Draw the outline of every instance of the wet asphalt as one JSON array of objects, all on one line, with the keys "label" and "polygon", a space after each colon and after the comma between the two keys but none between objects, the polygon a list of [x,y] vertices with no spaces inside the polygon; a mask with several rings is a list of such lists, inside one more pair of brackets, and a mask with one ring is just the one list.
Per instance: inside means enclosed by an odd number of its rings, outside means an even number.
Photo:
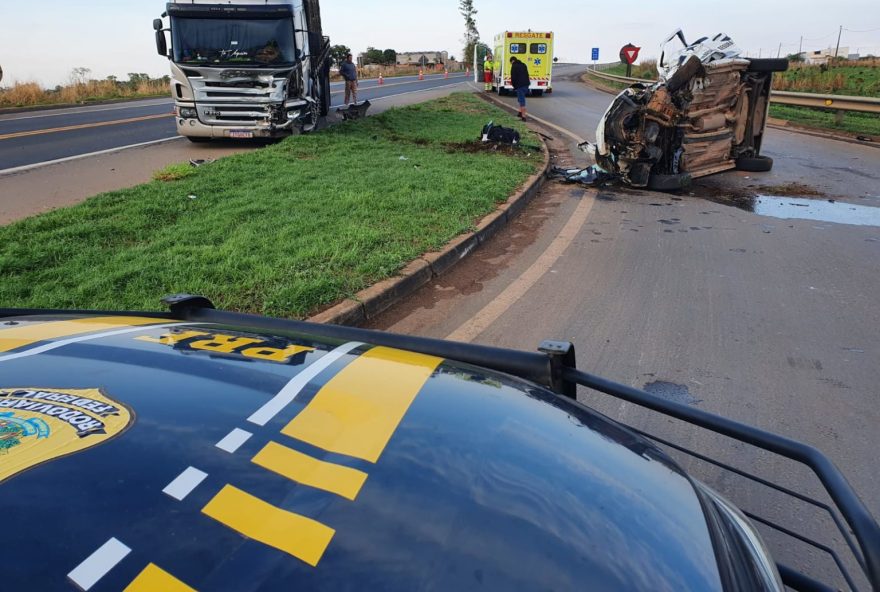
[{"label": "wet asphalt", "polygon": [[[533,351],[544,338],[572,341],[581,369],[808,443],[821,449],[840,467],[874,515],[880,518],[880,473],[877,469],[880,415],[880,230],[876,213],[880,210],[880,149],[768,129],[764,151],[776,160],[773,172],[765,174],[730,172],[715,176],[678,195],[608,188],[593,194],[575,186],[555,185],[526,210],[523,221],[506,229],[456,271],[424,288],[411,302],[377,320],[376,327],[442,338],[463,324],[535,262],[584,198],[596,200],[573,243],[531,289],[475,339],[480,343]],[[614,418],[826,501],[817,480],[793,462],[594,392],[582,391],[578,398]],[[827,541],[834,526],[812,507],[675,452],[683,466],[746,509],[794,527],[797,532]],[[590,139],[610,96],[558,75],[552,96],[528,100],[530,112]],[[839,582],[833,562],[764,529],[778,560]]]}]

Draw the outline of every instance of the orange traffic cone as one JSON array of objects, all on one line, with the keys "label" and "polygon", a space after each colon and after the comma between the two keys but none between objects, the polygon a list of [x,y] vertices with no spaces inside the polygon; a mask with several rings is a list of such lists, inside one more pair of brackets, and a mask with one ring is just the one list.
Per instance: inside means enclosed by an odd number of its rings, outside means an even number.
[{"label": "orange traffic cone", "polygon": [[444,70],[444,78],[448,79],[449,75],[448,70]]},{"label": "orange traffic cone", "polygon": [[384,84],[384,80],[382,75],[380,72],[378,79],[378,85],[382,85]]},{"label": "orange traffic cone", "polygon": [[419,71],[418,80],[424,80],[424,76],[423,71],[421,68]]}]

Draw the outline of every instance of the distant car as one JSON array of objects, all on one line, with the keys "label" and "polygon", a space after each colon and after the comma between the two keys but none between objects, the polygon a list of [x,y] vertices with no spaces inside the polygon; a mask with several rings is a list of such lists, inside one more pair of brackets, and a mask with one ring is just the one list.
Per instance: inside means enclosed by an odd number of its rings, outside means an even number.
[{"label": "distant car", "polygon": [[[596,133],[596,144],[584,146],[602,169],[632,186],[663,190],[673,190],[686,187],[693,178],[733,169],[757,172],[771,170],[772,159],[760,153],[766,123],[773,72],[787,70],[788,62],[784,59],[745,59],[729,37],[722,34],[688,43],[680,29],[662,44],[658,65],[661,81],[651,84],[636,83],[624,90],[615,98],[600,121]],[[676,39],[681,42],[681,48],[669,49]]]},{"label": "distant car", "polygon": [[872,582],[877,583],[877,525],[827,459],[803,445],[576,371],[571,345],[548,341],[533,353],[216,311],[205,298],[178,296],[170,299],[171,313],[119,313],[0,310],[0,504],[7,541],[0,560],[4,590],[400,590],[620,590],[633,591],[821,589],[804,574],[775,564],[750,519],[728,500],[688,474],[651,440],[575,401],[574,388],[585,385],[805,462],[821,476],[856,536]]}]

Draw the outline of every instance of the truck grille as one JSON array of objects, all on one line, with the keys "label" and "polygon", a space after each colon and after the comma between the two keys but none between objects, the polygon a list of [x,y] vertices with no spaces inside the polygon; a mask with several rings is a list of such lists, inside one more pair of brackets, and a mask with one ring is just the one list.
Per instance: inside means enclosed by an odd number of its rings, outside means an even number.
[{"label": "truck grille", "polygon": [[285,100],[287,72],[254,77],[228,75],[224,73],[189,77],[195,99],[200,122],[210,125],[235,125],[250,126],[259,122],[266,122],[270,116],[268,105],[282,105]]}]

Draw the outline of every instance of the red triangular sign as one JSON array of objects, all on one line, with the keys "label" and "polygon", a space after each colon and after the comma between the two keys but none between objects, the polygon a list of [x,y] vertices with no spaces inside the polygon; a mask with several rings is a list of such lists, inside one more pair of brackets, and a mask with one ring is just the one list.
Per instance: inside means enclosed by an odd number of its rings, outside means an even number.
[{"label": "red triangular sign", "polygon": [[630,49],[626,49],[625,51],[627,58],[628,63],[632,63],[636,60],[638,53],[638,49],[636,48],[632,48]]}]

